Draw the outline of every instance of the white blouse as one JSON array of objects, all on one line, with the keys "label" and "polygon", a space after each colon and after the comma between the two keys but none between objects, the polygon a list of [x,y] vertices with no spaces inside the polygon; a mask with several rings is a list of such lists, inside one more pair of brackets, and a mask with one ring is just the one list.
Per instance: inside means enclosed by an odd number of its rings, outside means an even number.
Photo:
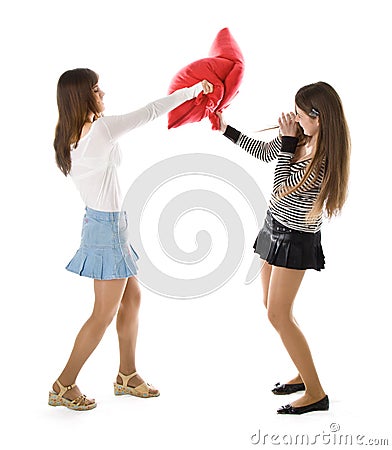
[{"label": "white blouse", "polygon": [[168,96],[150,103],[135,111],[122,115],[102,117],[93,122],[88,133],[80,139],[77,148],[71,147],[71,168],[70,175],[80,193],[85,205],[96,210],[110,212],[121,210],[122,198],[120,186],[116,169],[121,162],[121,151],[117,141],[119,137],[135,128],[141,126],[174,109],[181,104],[196,97],[203,90],[201,82],[191,87],[178,90]]}]

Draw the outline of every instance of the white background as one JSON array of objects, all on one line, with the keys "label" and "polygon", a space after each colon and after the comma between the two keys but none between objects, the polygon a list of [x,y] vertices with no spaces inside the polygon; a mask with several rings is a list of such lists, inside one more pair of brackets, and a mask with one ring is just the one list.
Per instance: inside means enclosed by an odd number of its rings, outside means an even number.
[{"label": "white background", "polygon": [[[329,432],[331,422],[341,425],[341,433],[392,440],[388,430],[390,423],[390,361],[391,326],[389,192],[390,182],[390,27],[387,1],[220,1],[88,1],[3,1],[1,33],[2,235],[2,351],[1,392],[3,440],[10,438],[7,448],[68,448],[73,446],[132,449],[252,449],[250,437],[261,429],[262,434],[307,433],[311,436]],[[143,288],[138,349],[138,369],[143,377],[162,391],[158,399],[114,398],[111,387],[119,364],[114,323],[77,380],[83,392],[100,402],[94,412],[80,413],[46,406],[47,392],[65,363],[77,332],[91,311],[93,299],[92,281],[67,272],[64,267],[78,247],[84,206],[74,186],[55,166],[52,144],[57,114],[55,93],[58,76],[69,68],[88,67],[100,73],[100,85],[105,92],[106,114],[125,113],[166,94],[172,76],[183,66],[206,55],[218,31],[227,26],[245,54],[246,70],[240,93],[225,114],[230,123],[247,133],[275,123],[280,112],[292,109],[295,92],[303,85],[321,80],[331,83],[341,95],[352,134],[353,147],[349,198],[341,217],[323,225],[323,244],[328,266],[324,272],[307,272],[296,302],[295,314],[308,339],[323,385],[331,400],[330,412],[294,417],[277,416],[275,410],[295,397],[275,397],[269,392],[275,382],[288,380],[296,373],[262,307],[260,282],[246,286],[243,282],[248,267],[244,263],[225,287],[202,299],[182,301],[163,298]],[[206,152],[228,157],[250,173],[268,198],[273,167],[258,162],[212,130],[208,121],[168,131],[164,117],[122,139],[124,158],[120,173],[125,190],[140,173],[161,159],[183,153]],[[249,253],[258,229],[254,223],[243,223]]]}]

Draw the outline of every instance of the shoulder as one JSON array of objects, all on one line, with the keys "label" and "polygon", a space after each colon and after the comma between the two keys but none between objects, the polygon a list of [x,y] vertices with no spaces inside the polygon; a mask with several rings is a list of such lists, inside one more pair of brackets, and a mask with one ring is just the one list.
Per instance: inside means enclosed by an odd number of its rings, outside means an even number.
[{"label": "shoulder", "polygon": [[107,123],[106,117],[100,117],[91,123],[88,130],[84,133],[78,143],[87,142],[92,139],[95,141],[102,141],[111,140],[111,136],[110,129]]},{"label": "shoulder", "polygon": [[93,126],[94,124],[94,131],[97,133],[102,133],[102,130],[110,135],[110,126],[109,128],[110,120],[111,116],[103,116],[94,121]]}]

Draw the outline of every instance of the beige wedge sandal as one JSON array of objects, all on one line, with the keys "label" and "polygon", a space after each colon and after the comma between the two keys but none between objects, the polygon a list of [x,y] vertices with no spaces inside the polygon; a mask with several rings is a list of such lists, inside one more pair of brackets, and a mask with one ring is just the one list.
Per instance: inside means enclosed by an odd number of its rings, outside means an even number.
[{"label": "beige wedge sandal", "polygon": [[122,380],[122,385],[114,381],[114,394],[117,395],[127,395],[127,394],[143,398],[156,397],[160,395],[159,391],[156,393],[151,393],[150,390],[151,389],[157,390],[149,384],[144,382],[139,385],[135,387],[131,387],[127,385],[130,379],[136,376],[138,372],[135,372],[130,375],[125,375],[120,372],[118,374]]},{"label": "beige wedge sandal", "polygon": [[[70,400],[63,397],[64,394],[76,386],[75,384],[68,386],[63,386],[57,378],[56,382],[60,389],[58,394],[54,391],[49,391],[49,397],[48,404],[51,406],[64,406],[70,409],[79,411],[83,411],[90,410],[96,407],[97,405],[94,399],[87,399],[85,395],[80,395],[73,400]],[[87,401],[93,402],[88,404]]]}]

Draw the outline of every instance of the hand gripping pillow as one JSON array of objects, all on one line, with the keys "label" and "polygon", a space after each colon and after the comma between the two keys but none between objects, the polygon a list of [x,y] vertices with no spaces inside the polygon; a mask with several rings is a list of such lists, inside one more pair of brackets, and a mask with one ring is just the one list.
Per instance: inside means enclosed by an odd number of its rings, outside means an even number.
[{"label": "hand gripping pillow", "polygon": [[205,79],[214,84],[214,89],[213,93],[205,95],[201,93],[194,99],[188,101],[168,113],[168,128],[175,128],[187,123],[197,122],[208,116],[212,124],[212,128],[215,130],[219,129],[219,119],[215,113],[220,112],[229,105],[232,99],[236,96],[243,77],[244,67],[244,61],[242,53],[238,45],[232,36],[228,28],[224,28],[217,35],[211,47],[207,58],[201,59],[189,64],[183,68],[174,76],[169,87],[169,94],[178,89],[191,86]]}]

